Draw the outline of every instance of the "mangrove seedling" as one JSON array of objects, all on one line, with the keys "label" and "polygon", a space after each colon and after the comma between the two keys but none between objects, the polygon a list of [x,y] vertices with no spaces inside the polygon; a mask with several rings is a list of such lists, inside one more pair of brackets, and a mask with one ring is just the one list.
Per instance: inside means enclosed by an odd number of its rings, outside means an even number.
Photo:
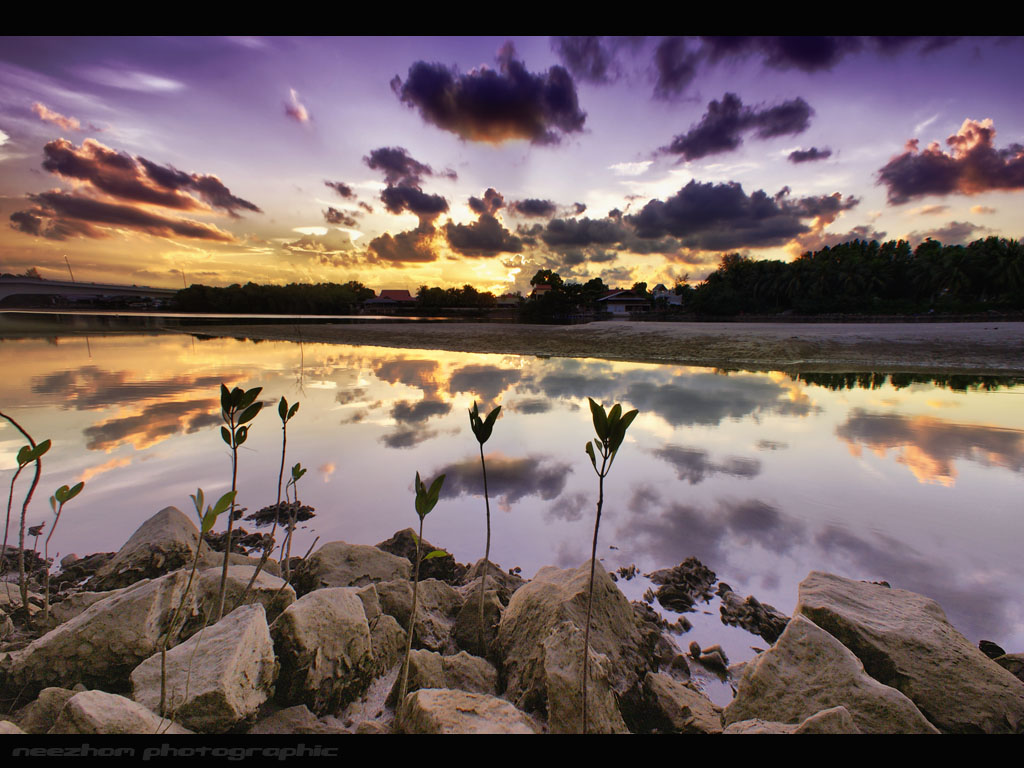
[{"label": "mangrove seedling", "polygon": [[272,528],[269,534],[264,536],[264,543],[261,558],[252,575],[236,607],[244,602],[248,594],[270,556],[274,547],[274,535],[280,520],[282,486],[285,463],[287,439],[287,422],[297,413],[300,403],[294,403],[290,408],[286,399],[282,396],[278,405],[278,411],[282,424],[282,448],[274,516]]},{"label": "mangrove seedling", "polygon": [[[222,383],[221,394],[222,417],[227,426],[221,426],[221,436],[231,449],[232,467],[232,478],[231,491],[237,493],[237,458],[238,448],[246,441],[249,428],[247,424],[258,415],[263,405],[257,398],[263,387],[257,387],[244,391],[237,387],[230,391]],[[221,619],[223,614],[227,583],[228,569],[231,551],[231,537],[235,515],[235,501],[232,497],[227,529],[218,602],[217,621]]]},{"label": "mangrove seedling", "polygon": [[41,475],[41,457],[51,448],[51,441],[47,439],[37,444],[28,432],[14,419],[0,411],[0,416],[9,422],[29,441],[29,445],[23,446],[17,454],[18,468],[11,483],[3,548],[0,552],[0,563],[5,559],[8,532],[13,495],[14,483],[21,471],[31,463],[35,463],[35,470],[32,482],[23,502],[20,520],[19,549],[18,562],[21,605],[25,615],[26,622],[31,626],[31,618],[28,607],[28,586],[25,574],[25,548],[26,522],[29,506]]},{"label": "mangrove seedling", "polygon": [[159,711],[161,717],[166,717],[166,656],[170,641],[174,635],[191,590],[201,553],[203,537],[214,528],[217,518],[233,504],[236,494],[234,490],[227,492],[212,506],[207,506],[204,512],[204,492],[198,488],[195,495],[190,495],[199,520],[200,533],[189,577],[178,606],[169,623],[161,644],[161,693]]},{"label": "mangrove seedling", "polygon": [[80,482],[71,487],[64,485],[59,488],[49,500],[50,505],[55,517],[49,533],[44,543],[44,563],[46,567],[45,577],[43,613],[44,624],[48,618],[50,573],[48,550],[49,544],[59,522],[61,514],[66,503],[78,495],[84,489],[84,482]]},{"label": "mangrove seedling", "polygon": [[484,598],[487,574],[490,568],[489,555],[491,536],[489,501],[486,468],[483,447],[490,437],[495,421],[501,410],[501,406],[498,406],[490,412],[484,420],[480,418],[477,404],[474,400],[473,408],[469,412],[471,428],[479,444],[485,501],[486,519],[486,542],[483,575],[480,588],[479,607],[479,634],[480,656],[486,655],[486,644],[484,622]]},{"label": "mangrove seedling", "polygon": [[[592,399],[588,398],[597,439],[587,442],[585,450],[591,461],[599,480],[599,493],[592,547],[584,644],[582,683],[582,732],[587,733],[588,715],[587,691],[588,685],[589,646],[598,536],[603,504],[603,485],[625,436],[626,430],[638,414],[636,409],[623,415],[621,404],[615,404],[608,412]],[[597,460],[598,455],[602,458],[599,468]]]},{"label": "mangrove seedling", "polygon": [[445,477],[444,473],[437,477],[428,489],[417,472],[415,478],[415,509],[420,521],[419,533],[416,537],[417,551],[413,587],[413,597],[407,637],[407,644],[404,657],[398,701],[398,707],[404,701],[408,685],[408,670],[418,602],[418,586],[420,566],[422,561],[445,556],[449,554],[443,550],[435,550],[423,557],[422,552],[422,539],[424,520],[427,515],[436,505]]}]

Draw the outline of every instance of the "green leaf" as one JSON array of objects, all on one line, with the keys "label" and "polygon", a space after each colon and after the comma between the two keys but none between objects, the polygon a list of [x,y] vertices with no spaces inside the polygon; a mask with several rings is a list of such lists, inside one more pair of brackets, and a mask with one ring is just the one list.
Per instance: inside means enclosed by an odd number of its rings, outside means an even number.
[{"label": "green leaf", "polygon": [[56,515],[57,507],[57,500],[54,495],[49,498],[49,502],[52,510]]},{"label": "green leaf", "polygon": [[54,495],[55,499],[63,504],[67,499],[67,495],[70,489],[67,485],[63,485],[55,491]]},{"label": "green leaf", "polygon": [[201,488],[197,490],[196,495],[190,495],[197,513],[201,520],[203,514],[204,496],[202,489]]},{"label": "green leaf", "polygon": [[613,452],[618,450],[624,439],[625,433],[629,426],[638,414],[638,410],[633,410],[625,415],[616,424],[610,439],[610,446]]},{"label": "green leaf", "polygon": [[431,502],[431,510],[436,504],[446,476],[442,474],[433,482],[428,493],[428,496]]},{"label": "green leaf", "polygon": [[19,451],[17,455],[17,461],[20,467],[23,467],[32,461],[31,454],[32,456],[32,449],[30,445],[24,445]]},{"label": "green leaf", "polygon": [[439,550],[434,550],[423,557],[423,561],[429,560],[434,558],[448,556],[446,555],[450,554],[443,550],[437,549]]},{"label": "green leaf", "polygon": [[297,463],[291,468],[291,473],[293,482],[298,480],[305,474],[307,470],[301,467],[301,463]]},{"label": "green leaf", "polygon": [[609,413],[608,418],[609,430],[616,425],[621,417],[622,409],[621,404],[616,403]]},{"label": "green leaf", "polygon": [[70,500],[77,496],[84,488],[85,482],[81,481],[72,487],[68,493],[66,501]]},{"label": "green leaf", "polygon": [[246,408],[240,417],[238,423],[240,424],[244,424],[252,420],[259,413],[263,406],[263,402],[256,402]]},{"label": "green leaf", "polygon": [[590,441],[588,441],[585,448],[586,452],[590,459],[596,471],[597,470],[595,453],[592,445]]},{"label": "green leaf", "polygon": [[222,410],[224,413],[228,413],[231,409],[231,396],[226,386],[222,382],[221,387],[221,393],[220,398]]},{"label": "green leaf", "polygon": [[248,427],[243,426],[239,426],[235,433],[235,448],[243,444],[247,438]]},{"label": "green leaf", "polygon": [[221,496],[213,507],[214,512],[218,515],[227,510],[236,497],[237,491],[230,491]]},{"label": "green leaf", "polygon": [[296,403],[292,405],[288,413],[287,419],[289,420],[296,414],[299,409],[300,403],[296,402]]},{"label": "green leaf", "polygon": [[226,427],[222,426],[221,429],[221,435],[224,442],[230,446],[232,446],[231,433]]},{"label": "green leaf", "polygon": [[262,387],[256,387],[247,391],[240,395],[236,407],[237,410],[242,410],[248,408],[256,399],[262,390]]},{"label": "green leaf", "polygon": [[281,396],[278,406],[278,410],[279,416],[283,423],[287,421],[287,410],[288,406],[285,398]]},{"label": "green leaf", "polygon": [[218,515],[212,508],[209,508],[206,513],[202,518],[201,525],[201,532],[205,534],[212,530],[216,522]]},{"label": "green leaf", "polygon": [[607,438],[608,430],[608,419],[603,407],[590,398],[588,398],[592,415],[593,424],[598,437],[603,441]]},{"label": "green leaf", "polygon": [[245,395],[245,392],[241,389],[236,387],[231,390],[230,396],[231,410],[236,412],[241,406],[240,404],[242,399]]}]

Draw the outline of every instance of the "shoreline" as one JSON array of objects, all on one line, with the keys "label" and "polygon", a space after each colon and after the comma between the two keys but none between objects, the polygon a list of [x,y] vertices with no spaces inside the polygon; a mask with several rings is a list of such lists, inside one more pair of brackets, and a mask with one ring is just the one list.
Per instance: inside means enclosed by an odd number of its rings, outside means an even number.
[{"label": "shoreline", "polygon": [[1024,375],[1024,322],[952,323],[693,323],[641,322],[618,320],[565,326],[488,323],[325,324],[321,325],[251,324],[204,326],[168,330],[202,336],[440,350],[476,353],[588,358],[635,362],[807,373],[822,372],[938,373],[1005,376]]}]

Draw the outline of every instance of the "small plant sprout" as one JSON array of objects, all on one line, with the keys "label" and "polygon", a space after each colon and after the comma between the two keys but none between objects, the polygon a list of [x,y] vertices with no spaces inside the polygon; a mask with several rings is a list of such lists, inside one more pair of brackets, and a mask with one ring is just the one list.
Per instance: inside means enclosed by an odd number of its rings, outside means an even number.
[{"label": "small plant sprout", "polygon": [[159,712],[162,718],[166,716],[166,655],[171,639],[174,635],[192,587],[202,547],[203,537],[213,529],[219,516],[233,505],[236,494],[234,490],[225,493],[214,505],[203,508],[205,500],[203,490],[198,488],[196,494],[190,495],[199,521],[200,535],[188,580],[180,602],[168,626],[161,645],[161,694]]},{"label": "small plant sprout", "polygon": [[0,552],[0,564],[5,562],[10,519],[13,497],[14,483],[21,471],[30,464],[35,463],[35,470],[32,482],[23,502],[20,520],[19,549],[18,561],[21,604],[25,614],[26,621],[31,627],[31,618],[28,608],[28,586],[25,574],[25,560],[24,551],[28,508],[41,475],[41,457],[51,448],[51,441],[47,439],[37,444],[31,436],[19,423],[9,416],[0,411],[0,416],[9,422],[28,440],[29,444],[21,448],[17,455],[18,468],[11,483],[3,548]]},{"label": "small plant sprout", "polygon": [[[231,491],[237,494],[237,458],[238,448],[246,441],[248,434],[248,422],[255,418],[263,407],[263,403],[256,400],[263,388],[257,387],[245,391],[236,387],[230,391],[222,383],[221,394],[222,417],[227,426],[221,426],[221,437],[231,449],[232,465],[232,480]],[[231,537],[235,515],[235,502],[233,496],[228,520],[217,613],[217,622],[223,617],[229,562],[231,550]]]},{"label": "small plant sprout", "polygon": [[486,644],[484,624],[484,599],[487,575],[490,568],[489,555],[491,536],[489,500],[486,469],[483,448],[490,436],[495,422],[502,406],[498,406],[490,412],[484,420],[480,418],[477,404],[474,400],[473,408],[469,412],[470,421],[472,430],[479,444],[485,501],[486,519],[486,542],[483,574],[480,588],[479,605],[479,642],[481,655],[486,655]]},{"label": "small plant sprout", "polygon": [[[587,442],[585,450],[591,461],[599,480],[599,492],[592,548],[585,633],[582,681],[582,732],[587,733],[588,715],[587,698],[589,658],[589,644],[598,535],[603,505],[603,487],[604,479],[608,474],[629,426],[638,414],[636,409],[623,415],[621,404],[616,404],[606,413],[603,406],[588,398],[597,439]],[[596,459],[599,455],[601,459],[600,467]]]},{"label": "small plant sprout", "polygon": [[50,541],[57,527],[62,512],[66,503],[77,496],[84,489],[84,482],[80,482],[71,487],[64,485],[57,489],[54,495],[50,497],[49,502],[54,515],[54,520],[44,544],[44,563],[46,564],[43,613],[44,624],[48,618],[50,575],[48,549]]},{"label": "small plant sprout", "polygon": [[418,471],[415,478],[415,509],[420,521],[419,533],[416,537],[417,546],[413,588],[413,598],[410,616],[406,647],[402,670],[400,692],[398,699],[399,706],[404,701],[408,684],[408,669],[418,602],[418,584],[421,561],[446,556],[447,552],[443,550],[435,550],[423,557],[421,552],[423,527],[425,518],[436,505],[445,479],[444,473],[437,477],[428,488],[421,480]]},{"label": "small plant sprout", "polygon": [[306,468],[301,467],[301,463],[296,463],[291,469],[291,477],[285,488],[286,503],[288,499],[288,488],[291,487],[294,498],[294,503],[288,505],[289,520],[285,540],[282,544],[282,557],[284,564],[286,581],[290,580],[290,569],[289,565],[292,539],[298,521],[298,517],[302,510],[298,500],[297,481],[306,474]]}]

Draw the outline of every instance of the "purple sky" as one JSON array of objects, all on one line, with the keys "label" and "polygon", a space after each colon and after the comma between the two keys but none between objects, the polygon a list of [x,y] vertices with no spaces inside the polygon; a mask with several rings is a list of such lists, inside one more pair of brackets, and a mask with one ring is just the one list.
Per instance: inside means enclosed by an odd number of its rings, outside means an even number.
[{"label": "purple sky", "polygon": [[991,235],[1019,238],[1024,182],[1024,104],[1019,97],[1024,48],[1023,38],[664,38],[0,38],[0,221],[0,270],[64,278],[66,254],[78,279],[172,286],[190,283],[358,281],[378,289],[470,284],[499,293],[525,288],[537,268],[553,268],[569,280],[600,276],[612,286],[702,279],[727,251],[787,260],[804,251],[858,237],[963,243]]}]

